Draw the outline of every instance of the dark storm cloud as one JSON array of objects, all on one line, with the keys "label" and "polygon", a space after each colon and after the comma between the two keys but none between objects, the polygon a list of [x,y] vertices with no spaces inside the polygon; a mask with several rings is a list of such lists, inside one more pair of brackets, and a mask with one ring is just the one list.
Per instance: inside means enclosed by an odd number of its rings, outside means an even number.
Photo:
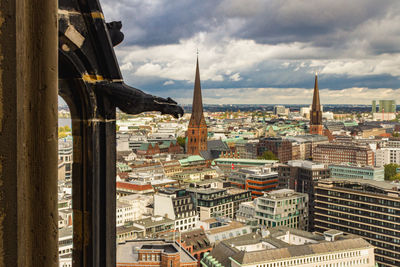
[{"label": "dark storm cloud", "polygon": [[282,0],[247,1],[237,0],[213,1],[187,1],[183,0],[165,1],[148,1],[130,0],[116,1],[106,0],[102,2],[107,20],[123,20],[123,28],[126,38],[123,45],[134,45],[147,46],[177,43],[182,39],[189,38],[200,32],[213,32],[220,29],[215,36],[216,41],[223,37],[251,39],[259,43],[277,44],[281,43],[302,42],[310,43],[315,46],[330,47],[340,50],[362,45],[376,53],[383,53],[387,50],[392,51],[398,51],[398,29],[392,29],[400,20],[398,16],[400,12],[400,1],[396,0],[379,1],[375,0]]},{"label": "dark storm cloud", "polygon": [[214,14],[215,5],[219,1],[188,1],[184,0],[162,1],[123,0],[118,1],[104,0],[102,3],[107,20],[122,20],[123,28],[126,38],[123,45],[134,45],[147,46],[177,43],[183,38],[189,38],[201,31],[208,31],[213,28],[219,23],[219,19]]},{"label": "dark storm cloud", "polygon": [[[170,96],[190,104],[193,90],[194,65],[196,47],[200,50],[200,66],[205,103],[215,98],[227,104],[243,100],[256,103],[267,101],[275,103],[296,102],[309,103],[308,95],[313,86],[315,72],[320,73],[320,88],[325,90],[326,98],[338,103],[345,101],[356,103],[368,103],[376,91],[388,98],[399,92],[400,76],[400,0],[394,0],[212,0],[191,1],[187,0],[100,0],[107,21],[122,20],[125,39],[115,50],[126,82],[147,92],[165,97]],[[298,94],[300,98],[287,99],[292,94]],[[362,88],[358,92],[351,88]]]}]

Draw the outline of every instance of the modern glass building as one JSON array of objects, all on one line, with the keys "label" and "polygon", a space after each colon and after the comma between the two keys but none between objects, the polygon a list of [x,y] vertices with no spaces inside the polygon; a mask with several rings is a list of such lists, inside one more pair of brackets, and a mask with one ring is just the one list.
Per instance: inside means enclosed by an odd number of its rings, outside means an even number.
[{"label": "modern glass building", "polygon": [[329,165],[329,168],[331,173],[331,177],[335,178],[354,179],[365,179],[379,181],[384,181],[384,168],[382,167],[361,166],[347,165],[335,165],[331,164],[333,165]]}]

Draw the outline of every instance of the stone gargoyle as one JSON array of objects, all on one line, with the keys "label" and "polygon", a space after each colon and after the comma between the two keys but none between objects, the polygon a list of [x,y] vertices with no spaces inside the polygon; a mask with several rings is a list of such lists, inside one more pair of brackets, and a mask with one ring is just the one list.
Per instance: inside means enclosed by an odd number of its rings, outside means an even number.
[{"label": "stone gargoyle", "polygon": [[[164,114],[169,114],[177,118],[183,115],[184,111],[175,101],[168,97],[167,99],[147,94],[140,90],[127,85],[124,83],[118,83],[114,82],[112,83],[101,83],[96,86],[98,90],[100,90],[107,94],[109,99],[122,111],[129,114],[138,114],[147,111],[158,111]],[[124,35],[121,31],[122,25],[121,21],[112,21],[114,22],[106,23],[112,45],[115,46],[121,43],[124,39]]]}]

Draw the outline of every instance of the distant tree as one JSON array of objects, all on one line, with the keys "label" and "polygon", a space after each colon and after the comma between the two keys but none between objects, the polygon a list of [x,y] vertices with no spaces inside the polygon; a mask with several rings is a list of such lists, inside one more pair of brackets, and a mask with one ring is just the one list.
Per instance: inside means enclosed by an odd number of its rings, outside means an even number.
[{"label": "distant tree", "polygon": [[177,141],[179,145],[185,149],[186,139],[183,137],[177,137]]},{"label": "distant tree", "polygon": [[278,159],[275,154],[271,151],[267,150],[269,151],[265,151],[262,155],[263,156],[258,157],[259,159],[270,160],[278,160]]},{"label": "distant tree", "polygon": [[119,132],[120,128],[120,126],[118,125],[116,125],[116,132]]},{"label": "distant tree", "polygon": [[392,163],[384,166],[384,174],[385,180],[393,180],[397,173],[396,174],[396,169],[400,167],[400,165],[393,163]]},{"label": "distant tree", "polygon": [[67,125],[65,126],[60,126],[58,129],[58,138],[61,139],[66,137],[70,135],[71,135],[71,128]]},{"label": "distant tree", "polygon": [[400,181],[400,173],[398,173],[391,178],[392,181],[396,180]]}]

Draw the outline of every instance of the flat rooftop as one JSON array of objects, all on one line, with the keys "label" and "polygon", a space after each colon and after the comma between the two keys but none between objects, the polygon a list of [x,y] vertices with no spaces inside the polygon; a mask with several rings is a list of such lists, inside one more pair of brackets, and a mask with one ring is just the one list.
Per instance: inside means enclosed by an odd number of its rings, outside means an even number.
[{"label": "flat rooftop", "polygon": [[208,234],[217,234],[223,232],[232,230],[244,227],[246,227],[246,225],[237,221],[233,221],[229,223],[229,224],[213,228],[210,229],[205,232]]},{"label": "flat rooftop", "polygon": [[335,178],[326,178],[328,179],[321,180],[317,183],[328,182],[342,182],[351,184],[352,183],[367,184],[376,187],[386,190],[391,190],[396,191],[400,190],[400,183],[395,183],[387,181],[378,181],[366,179],[359,179],[357,178],[353,179]]},{"label": "flat rooftop", "polygon": [[121,243],[117,244],[117,262],[130,263],[138,262],[138,250],[148,250],[164,252],[164,253],[171,254],[180,253],[180,263],[186,263],[197,262],[197,260],[188,252],[184,249],[176,242],[167,241],[158,239],[150,239],[146,240],[131,240]]}]

